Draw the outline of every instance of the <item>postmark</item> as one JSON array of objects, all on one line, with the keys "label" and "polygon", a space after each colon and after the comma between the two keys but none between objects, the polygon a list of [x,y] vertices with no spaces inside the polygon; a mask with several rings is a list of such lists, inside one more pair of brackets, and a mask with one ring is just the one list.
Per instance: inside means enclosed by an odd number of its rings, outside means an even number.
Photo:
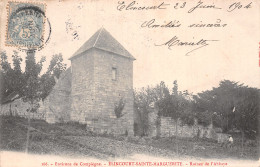
[{"label": "postmark", "polygon": [[[20,2],[15,2],[9,1],[7,8],[7,21],[8,19],[6,30],[6,39],[5,44],[8,46],[12,46],[16,47],[20,50],[41,50],[45,44],[46,44],[50,37],[51,29],[49,21],[45,15],[46,6],[44,3]],[[48,26],[49,31],[46,39],[45,35],[45,27],[46,21]]]}]

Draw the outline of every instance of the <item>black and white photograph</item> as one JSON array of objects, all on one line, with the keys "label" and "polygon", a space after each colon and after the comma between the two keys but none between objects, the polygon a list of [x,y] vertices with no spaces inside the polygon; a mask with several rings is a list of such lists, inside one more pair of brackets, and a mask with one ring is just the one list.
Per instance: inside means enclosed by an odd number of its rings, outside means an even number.
[{"label": "black and white photograph", "polygon": [[236,1],[232,0],[65,0],[0,0],[0,7],[0,163],[1,167],[142,167],[260,167],[260,123],[260,3],[256,0]]}]

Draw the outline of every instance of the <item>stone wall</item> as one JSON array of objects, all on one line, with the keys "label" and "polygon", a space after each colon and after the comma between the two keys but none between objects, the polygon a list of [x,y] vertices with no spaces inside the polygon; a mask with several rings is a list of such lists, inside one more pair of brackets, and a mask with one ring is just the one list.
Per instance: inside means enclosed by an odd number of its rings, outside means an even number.
[{"label": "stone wall", "polygon": [[[95,113],[98,118],[110,120],[114,125],[110,127],[113,131],[122,132],[128,131],[129,134],[133,135],[133,74],[133,60],[129,59],[122,56],[100,50],[96,50],[95,56],[94,71],[95,100]],[[114,110],[116,104],[118,104],[121,98],[125,101],[125,105],[123,110],[124,116],[120,118],[116,118]],[[116,78],[115,81],[112,77],[112,71],[113,67],[116,71]]]},{"label": "stone wall", "polygon": [[158,127],[159,120],[157,118],[157,113],[154,109],[150,109],[149,111],[148,118],[148,135],[149,137],[153,137],[160,136],[160,129],[156,127]]},{"label": "stone wall", "polygon": [[[41,107],[36,111],[38,112],[32,113],[31,113],[27,111],[31,108],[30,107],[29,103],[25,102],[23,102],[22,98],[18,98],[11,102],[6,103],[1,105],[1,109],[0,114],[3,115],[9,115],[18,116],[26,118],[28,118],[28,117],[30,113],[30,118],[35,119],[41,119],[45,120],[45,114],[44,110],[41,109]],[[39,102],[40,106],[42,106],[42,102]]]},{"label": "stone wall", "polygon": [[88,113],[91,114],[95,112],[93,112],[94,102],[94,53],[93,49],[86,51],[71,60],[72,75],[71,88],[71,101],[72,99],[71,108],[71,119],[72,121],[76,121],[82,123],[86,123],[86,118]]},{"label": "stone wall", "polygon": [[[116,54],[98,49],[93,48],[82,54],[72,59],[72,90],[71,94],[72,100],[72,111],[71,118],[76,121],[86,124],[88,128],[97,132],[102,133],[124,134],[127,130],[128,135],[133,135],[133,64],[132,60]],[[116,118],[115,111],[114,113],[115,105],[119,102],[121,98],[126,102],[123,110],[124,116],[120,118]],[[116,79],[112,80],[112,69],[116,68]]]},{"label": "stone wall", "polygon": [[160,137],[170,137],[178,135],[180,137],[185,137],[190,138],[197,137],[202,138],[206,138],[218,140],[218,136],[220,136],[220,135],[216,133],[212,125],[205,127],[201,125],[198,125],[197,120],[196,118],[194,122],[194,125],[190,126],[182,123],[180,119],[178,119],[177,129],[176,126],[176,120],[175,120],[170,117],[162,117],[158,118],[156,109],[151,109],[151,110],[148,115],[148,125],[149,123],[148,132],[148,136],[153,137],[157,136]]},{"label": "stone wall", "polygon": [[59,79],[48,96],[43,102],[43,104],[42,109],[45,111],[46,115],[46,122],[51,123],[62,122],[66,122],[70,121],[71,103],[70,92],[71,94],[71,68],[69,68],[64,72],[62,73]]},{"label": "stone wall", "polygon": [[181,120],[178,120],[177,129],[177,134],[176,131],[176,122],[175,120],[170,118],[171,117],[161,117],[161,126],[159,127],[160,129],[161,137],[169,137],[178,135],[178,136],[182,137],[186,137],[190,138],[195,137],[203,138],[207,138],[211,139],[216,138],[216,133],[215,133],[213,128],[212,125],[210,125],[206,127],[197,124],[195,120],[195,124],[191,126],[186,125],[181,123]]}]

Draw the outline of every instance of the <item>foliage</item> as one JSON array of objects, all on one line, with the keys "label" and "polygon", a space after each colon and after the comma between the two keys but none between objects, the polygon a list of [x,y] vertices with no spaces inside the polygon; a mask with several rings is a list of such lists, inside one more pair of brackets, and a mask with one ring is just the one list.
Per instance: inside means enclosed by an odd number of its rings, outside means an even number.
[{"label": "foliage", "polygon": [[[24,72],[21,67],[23,60],[17,51],[13,51],[12,60],[12,66],[8,61],[8,57],[5,51],[0,52],[1,58],[1,63],[0,61],[1,68],[0,72],[1,84],[1,104],[7,96],[14,92],[18,94],[21,97],[29,95],[27,91],[31,92],[30,98],[34,98],[31,96],[37,92],[37,98],[35,95],[35,98],[45,99],[51,91],[56,82],[55,83],[55,78],[59,78],[62,72],[66,70],[66,64],[63,63],[63,59],[61,54],[53,55],[48,68],[44,74],[40,76],[40,73],[42,69],[43,64],[45,61],[45,56],[36,64],[35,57],[32,53],[27,55],[25,62],[26,66]],[[25,99],[26,102],[30,99]]]},{"label": "foliage", "polygon": [[170,92],[168,87],[162,82],[154,87],[148,87],[134,92],[134,109],[138,119],[136,122],[135,129],[141,129],[141,135],[146,135],[149,124],[148,123],[148,114],[153,103],[158,108],[158,117],[164,116],[174,118],[176,123],[180,120],[184,124],[193,125],[194,121],[194,117],[198,119],[198,123],[206,126],[212,123],[216,127],[220,127],[225,132],[234,130],[238,130],[247,135],[247,137],[255,138],[257,134],[257,115],[259,111],[260,92],[259,89],[249,87],[234,81],[224,80],[220,82],[219,87],[215,87],[211,90],[204,91],[195,95],[190,94],[188,91],[179,91],[177,81],[174,81],[172,91]]},{"label": "foliage", "polygon": [[181,119],[184,124],[189,124],[189,125],[193,124],[193,119],[194,115],[191,111],[191,101],[190,94],[186,91],[178,91],[178,86],[177,81],[174,81],[174,85],[172,89],[172,93],[171,94],[169,88],[162,82],[154,87],[143,88],[138,91],[135,90],[134,95],[134,109],[137,116],[138,120],[136,120],[137,124],[134,126],[140,126],[134,129],[140,129],[139,135],[143,136],[147,135],[149,124],[148,119],[148,115],[154,106],[158,111],[157,122],[161,116],[171,117],[176,120]]},{"label": "foliage", "polygon": [[176,120],[181,119],[183,123],[188,124],[193,124],[193,117],[194,115],[191,109],[191,99],[189,98],[189,94],[187,90],[182,92],[183,91],[178,91],[178,84],[176,80],[173,83],[172,93],[167,94],[166,96],[158,101],[157,100],[157,105],[159,109],[159,115],[162,116],[170,117]]},{"label": "foliage", "polygon": [[[61,54],[59,55],[54,55],[50,63],[50,65],[45,75],[44,74],[41,78],[40,74],[42,70],[43,64],[45,61],[45,57],[42,57],[40,61],[36,64],[35,55],[35,51],[28,51],[25,62],[25,71],[23,72],[21,68],[22,58],[18,54],[18,52],[14,51],[14,54],[12,55],[13,69],[8,61],[8,57],[5,52],[1,52],[1,93],[4,97],[1,96],[1,104],[6,97],[12,93],[15,93],[22,97],[23,101],[30,103],[30,107],[26,112],[36,112],[39,107],[39,101],[47,96],[51,90],[54,85],[50,80],[53,76],[59,77],[62,71],[66,70],[66,65],[62,64],[63,59]],[[28,114],[28,125],[26,143],[26,151],[27,153],[29,148],[30,132],[30,114]]]},{"label": "foliage", "polygon": [[191,109],[191,101],[189,97],[189,94],[187,90],[183,92],[182,91],[178,91],[178,84],[176,79],[173,83],[172,93],[157,101],[157,105],[159,109],[158,115],[161,116],[170,117],[175,120],[175,132],[177,136],[179,120],[181,120],[181,123],[184,124],[192,125],[194,122],[194,115]]},{"label": "foliage", "polygon": [[41,92],[40,88],[41,84],[40,80],[40,76],[39,76],[42,69],[43,62],[45,61],[45,57],[42,57],[40,61],[37,64],[35,58],[35,53],[33,52],[28,52],[27,54],[26,61],[26,65],[24,74],[25,76],[26,81],[24,87],[23,85],[21,93],[22,91],[21,97],[22,97],[24,101],[29,102],[32,106],[37,103],[40,99]]},{"label": "foliage", "polygon": [[21,89],[19,88],[23,87],[23,86],[25,79],[21,69],[21,65],[22,59],[18,54],[18,52],[14,51],[12,57],[13,65],[13,69],[8,61],[8,57],[6,53],[7,52],[1,52],[1,64],[0,62],[1,68],[1,93],[2,97],[1,102],[4,99],[13,92],[17,92],[19,94],[21,93]]},{"label": "foliage", "polygon": [[48,69],[46,73],[47,74],[54,76],[57,76],[55,77],[59,78],[61,73],[66,70],[66,64],[63,63],[63,58],[61,53],[59,54],[57,54],[53,55],[49,65]]},{"label": "foliage", "polygon": [[249,136],[255,136],[257,131],[257,113],[259,112],[259,108],[260,94],[259,89],[254,88],[250,88],[240,83],[226,80],[220,82],[219,87],[200,93],[194,97],[194,101],[193,110],[197,111],[197,116],[200,122],[208,125],[211,121],[216,127],[220,127],[226,132],[235,129],[245,132]]},{"label": "foliage", "polygon": [[57,55],[53,55],[48,68],[46,72],[41,77],[41,87],[42,91],[41,98],[44,99],[48,96],[54,86],[56,82],[55,79],[59,79],[60,76],[62,72],[66,70],[66,64],[63,63],[63,58],[61,54],[55,54]]},{"label": "foliage", "polygon": [[123,98],[121,98],[118,103],[119,104],[115,104],[115,106],[114,111],[117,118],[121,118],[124,114],[123,115],[123,110],[125,106],[125,100],[124,102]]},{"label": "foliage", "polygon": [[149,127],[148,120],[148,115],[150,111],[151,108],[154,107],[155,103],[159,100],[163,98],[169,94],[169,91],[164,82],[162,82],[154,87],[152,87],[148,86],[148,87],[140,89],[139,91],[135,90],[134,93],[134,110],[137,115],[137,119],[135,123],[135,134],[142,136],[143,136],[147,135],[148,131],[148,125]]}]

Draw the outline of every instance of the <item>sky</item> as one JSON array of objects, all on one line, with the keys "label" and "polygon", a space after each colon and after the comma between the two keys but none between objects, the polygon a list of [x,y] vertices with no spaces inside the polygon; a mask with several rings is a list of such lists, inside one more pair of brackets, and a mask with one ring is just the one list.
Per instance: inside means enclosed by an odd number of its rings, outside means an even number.
[{"label": "sky", "polygon": [[[103,27],[129,51],[136,59],[134,62],[134,87],[139,88],[158,84],[163,80],[169,87],[173,87],[173,81],[177,80],[179,85],[179,89],[195,93],[216,87],[220,81],[226,79],[239,82],[254,87],[260,88],[260,82],[259,49],[260,44],[259,31],[259,2],[253,0],[250,9],[243,8],[252,1],[245,1],[241,2],[242,8],[229,12],[227,11],[229,6],[235,2],[231,0],[227,1],[222,1],[218,0],[203,2],[204,4],[213,5],[223,9],[197,9],[188,14],[188,10],[195,6],[200,1],[191,1],[187,2],[184,8],[174,9],[175,3],[183,4],[186,1],[141,1],[136,1],[135,6],[150,6],[159,5],[163,2],[168,5],[163,10],[147,10],[141,11],[125,10],[117,11],[118,3],[124,0],[118,0],[106,1],[102,0],[90,1],[79,1],[61,0],[59,1],[45,1],[46,5],[46,16],[50,22],[51,28],[50,39],[43,49],[36,52],[37,60],[42,56],[46,56],[48,62],[52,55],[61,53],[69,67],[71,62],[67,59],[72,56],[97,30]],[[5,46],[5,39],[7,19],[6,5],[7,1],[1,1],[1,23],[0,28],[1,34],[0,45],[0,49],[5,51],[10,55],[17,47],[9,47]],[[201,40],[207,40],[207,46],[195,50],[186,57],[186,53],[196,48],[196,46],[172,46],[170,50],[167,45],[157,46],[156,45],[164,44],[175,36],[181,41],[186,42],[197,42]],[[156,24],[165,24],[171,21],[174,22],[180,21],[181,27],[168,28],[162,27],[153,28],[141,27],[143,23],[151,20],[154,19]],[[189,25],[201,23],[210,24],[214,24],[217,22],[227,25],[221,28],[204,28],[188,27]],[[45,36],[47,36],[49,29],[48,25],[45,25]],[[133,1],[124,1],[125,4],[129,4]],[[25,53],[21,52],[20,54],[24,59]],[[46,63],[44,67],[46,69],[49,65]]]}]

